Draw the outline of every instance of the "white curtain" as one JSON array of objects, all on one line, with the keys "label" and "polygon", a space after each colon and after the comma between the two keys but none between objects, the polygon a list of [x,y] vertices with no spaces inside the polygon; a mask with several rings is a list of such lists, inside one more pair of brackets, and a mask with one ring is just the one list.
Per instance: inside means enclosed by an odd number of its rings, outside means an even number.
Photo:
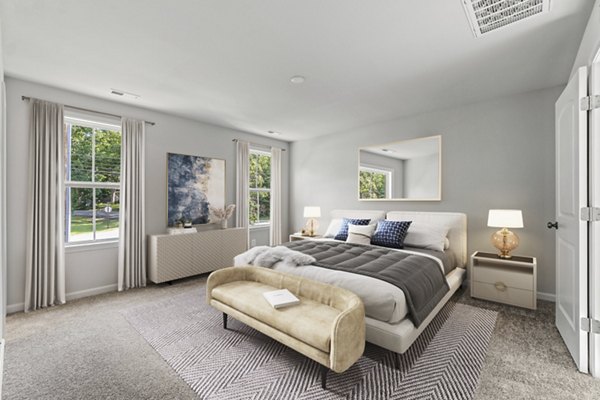
[{"label": "white curtain", "polygon": [[271,151],[271,189],[270,212],[270,243],[272,246],[281,245],[282,231],[281,224],[282,226],[281,209],[282,198],[281,181],[281,164],[282,150],[278,148],[273,147]]},{"label": "white curtain", "polygon": [[249,223],[249,143],[238,139],[236,147],[236,211],[236,227],[248,227]]},{"label": "white curtain", "polygon": [[146,249],[145,224],[145,121],[122,118],[121,180],[120,205],[120,232],[118,272],[118,290],[122,291],[132,288],[146,286]]},{"label": "white curtain", "polygon": [[25,280],[25,312],[44,307],[65,303],[64,219],[64,170],[63,105],[32,99],[29,146],[29,190],[27,224],[28,225]]}]

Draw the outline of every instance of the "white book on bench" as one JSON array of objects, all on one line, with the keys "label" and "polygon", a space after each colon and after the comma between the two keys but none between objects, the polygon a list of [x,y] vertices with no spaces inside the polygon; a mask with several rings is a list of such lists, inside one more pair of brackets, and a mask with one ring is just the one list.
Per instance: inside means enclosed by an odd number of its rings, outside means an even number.
[{"label": "white book on bench", "polygon": [[277,309],[298,304],[300,303],[300,300],[295,296],[287,289],[277,290],[268,292],[264,292],[263,295],[268,302],[273,306],[273,308]]}]

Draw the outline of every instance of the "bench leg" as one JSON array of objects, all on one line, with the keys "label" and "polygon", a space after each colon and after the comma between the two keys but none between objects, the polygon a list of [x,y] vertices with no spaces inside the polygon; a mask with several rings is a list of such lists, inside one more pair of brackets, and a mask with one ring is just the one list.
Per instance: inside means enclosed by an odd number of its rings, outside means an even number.
[{"label": "bench leg", "polygon": [[321,379],[321,383],[322,389],[326,390],[327,374],[329,369],[326,366],[322,365],[320,367]]},{"label": "bench leg", "polygon": [[226,313],[223,313],[223,328],[226,329],[227,329],[227,327],[228,317]]},{"label": "bench leg", "polygon": [[395,369],[401,370],[400,369],[400,354],[396,352],[393,352],[394,356],[394,365]]}]

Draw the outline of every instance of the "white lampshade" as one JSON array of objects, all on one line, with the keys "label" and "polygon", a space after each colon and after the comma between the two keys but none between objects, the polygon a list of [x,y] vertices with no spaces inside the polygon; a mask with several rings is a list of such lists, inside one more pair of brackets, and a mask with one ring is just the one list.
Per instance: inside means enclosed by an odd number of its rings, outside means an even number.
[{"label": "white lampshade", "polygon": [[304,218],[320,218],[321,216],[321,212],[320,207],[314,206],[308,206],[304,207]]},{"label": "white lampshade", "polygon": [[523,211],[519,210],[497,209],[489,210],[487,226],[491,227],[508,228],[524,228],[523,221],[522,212]]}]

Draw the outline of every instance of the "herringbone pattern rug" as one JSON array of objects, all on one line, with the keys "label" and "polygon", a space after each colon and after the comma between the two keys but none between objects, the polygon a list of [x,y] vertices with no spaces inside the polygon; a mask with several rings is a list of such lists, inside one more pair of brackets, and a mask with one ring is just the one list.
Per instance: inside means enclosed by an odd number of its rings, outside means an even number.
[{"label": "herringbone pattern rug", "polygon": [[368,343],[364,354],[355,365],[342,374],[329,373],[326,392],[321,389],[317,363],[284,346],[260,333],[230,318],[228,331],[222,328],[221,313],[206,304],[204,291],[194,290],[163,301],[148,304],[127,310],[123,313],[130,323],[202,399],[386,399],[471,399],[475,391],[487,348],[497,317],[496,312],[453,302],[449,302],[407,352],[401,356],[401,369],[393,368],[393,353]]}]

